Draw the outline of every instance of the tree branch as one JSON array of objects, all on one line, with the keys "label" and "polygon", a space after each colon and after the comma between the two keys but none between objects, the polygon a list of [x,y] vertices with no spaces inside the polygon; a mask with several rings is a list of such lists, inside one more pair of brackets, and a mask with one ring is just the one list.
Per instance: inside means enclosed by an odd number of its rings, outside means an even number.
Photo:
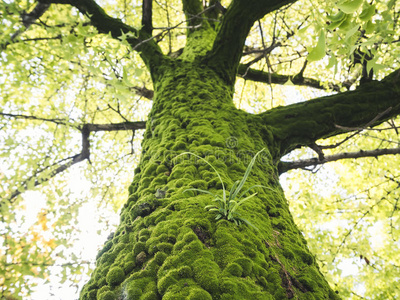
[{"label": "tree branch", "polygon": [[[82,135],[82,147],[80,153],[58,161],[52,165],[40,170],[37,170],[34,175],[25,180],[18,189],[11,193],[11,195],[3,200],[13,203],[17,197],[27,190],[34,188],[48,181],[52,178],[66,170],[70,167],[87,159],[90,163],[90,143],[89,138],[90,132],[107,131],[132,130],[133,131],[140,129],[145,129],[146,125],[146,122],[138,121],[140,122],[126,122],[110,124],[86,124],[79,126],[73,126],[80,130]],[[16,115],[0,113],[2,115],[9,117],[38,120],[64,125],[71,125],[64,121],[59,121],[59,119],[48,119],[32,116],[20,115]],[[38,178],[42,174],[50,168],[54,167],[56,168],[44,177]],[[4,202],[0,202],[1,206]]]},{"label": "tree branch", "polygon": [[214,42],[212,49],[205,58],[205,62],[216,70],[225,81],[230,84],[234,84],[237,69],[241,58],[244,44],[248,34],[254,22],[268,13],[273,11],[289,3],[295,2],[297,0],[286,0],[282,1],[276,0],[236,0],[232,1],[224,15],[221,25]]},{"label": "tree branch", "polygon": [[[275,154],[277,159],[294,149],[304,145],[309,145],[315,143],[318,139],[325,138],[345,132],[347,131],[338,127],[353,127],[357,128],[364,127],[375,126],[387,120],[400,114],[400,88],[399,69],[380,82],[376,81],[364,84],[354,91],[345,92],[283,107],[278,107],[253,117],[259,127],[268,127],[268,132],[272,132],[274,136],[274,141],[276,148],[280,150]],[[386,113],[376,118],[379,114],[384,112]]]},{"label": "tree branch", "polygon": [[151,36],[153,28],[152,21],[152,0],[143,0],[142,7],[142,24],[143,28],[142,29],[147,32],[148,32]]},{"label": "tree branch", "polygon": [[138,95],[146,98],[150,100],[152,100],[154,96],[154,91],[146,88],[146,87],[142,86],[144,87],[133,87],[133,88]]},{"label": "tree branch", "polygon": [[[38,0],[42,3],[49,4],[53,3],[56,4],[68,4],[76,7],[79,11],[90,19],[91,23],[100,33],[109,34],[114,38],[119,40],[124,39],[130,44],[133,49],[139,52],[146,65],[150,71],[157,67],[159,61],[163,56],[161,50],[149,32],[144,29],[139,30],[122,22],[121,20],[110,16],[93,0]],[[144,21],[148,22],[148,18]]]},{"label": "tree branch", "polygon": [[188,27],[188,35],[190,35],[190,33],[194,32],[194,29],[198,27],[203,25],[205,27],[204,25],[209,26],[208,21],[203,18],[202,19],[202,15],[205,11],[203,8],[200,0],[182,0],[183,8],[184,13],[185,13],[187,25]]},{"label": "tree branch", "polygon": [[128,122],[117,123],[105,124],[87,124],[83,125],[82,130],[87,130],[88,132],[109,131],[131,130],[133,130],[146,129],[146,122],[142,121],[134,122],[130,122],[126,121]]},{"label": "tree branch", "polygon": [[27,14],[23,14],[22,16],[22,20],[23,24],[27,30],[38,18],[39,18],[47,11],[50,6],[50,4],[46,4],[42,3],[39,2],[31,12]]},{"label": "tree branch", "polygon": [[325,156],[322,160],[318,157],[307,159],[288,162],[282,161],[279,163],[278,168],[279,174],[282,174],[290,170],[297,169],[301,168],[302,169],[310,170],[308,167],[312,167],[311,170],[318,166],[316,165],[321,165],[326,163],[340,160],[345,159],[371,157],[377,158],[378,156],[387,155],[391,155],[400,154],[400,148],[390,148],[386,149],[378,149],[365,151],[361,150],[356,152],[348,152]]},{"label": "tree branch", "polygon": [[[238,70],[238,75],[244,79],[259,82],[266,83],[270,84],[269,80],[271,79],[271,83],[276,84],[285,84],[290,80],[295,85],[312,87],[318,89],[326,89],[320,81],[314,79],[296,75],[292,76],[288,75],[282,75],[274,73],[265,72],[260,70],[253,69],[244,64],[240,64]],[[340,91],[340,87],[338,85],[330,84],[327,86],[334,91]]]},{"label": "tree branch", "polygon": [[0,46],[1,49],[6,49],[8,45],[12,43],[24,32],[39,18],[47,11],[50,6],[50,4],[40,3],[40,1],[30,13],[24,14],[21,15],[22,21],[24,28],[19,29],[11,36],[10,41],[8,41]]},{"label": "tree branch", "polygon": [[73,127],[78,128],[77,126],[73,126],[72,124],[67,122],[65,119],[51,118],[46,118],[29,115],[17,114],[15,114],[0,112],[0,116],[9,117],[9,118],[18,119],[34,120],[48,122],[54,123],[60,125],[68,125]]}]

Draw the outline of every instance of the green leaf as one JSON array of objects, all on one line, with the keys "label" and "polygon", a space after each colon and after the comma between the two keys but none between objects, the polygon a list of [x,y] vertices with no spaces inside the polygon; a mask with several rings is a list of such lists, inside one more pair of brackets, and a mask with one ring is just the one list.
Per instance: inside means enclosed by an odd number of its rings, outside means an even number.
[{"label": "green leaf", "polygon": [[211,211],[213,209],[219,210],[218,209],[215,205],[208,205],[204,207],[206,208],[204,209],[209,209]]},{"label": "green leaf", "polygon": [[366,28],[365,26],[365,30],[366,34],[370,34],[374,32],[376,27],[374,23],[370,20],[367,23]]},{"label": "green leaf", "polygon": [[143,69],[136,68],[135,71],[135,76],[140,77],[143,73],[144,72]]},{"label": "green leaf", "polygon": [[237,203],[235,203],[235,204],[231,210],[233,212],[235,212],[237,208],[241,206],[242,204],[243,203],[248,200],[256,196],[258,194],[256,193],[253,194],[243,199]]},{"label": "green leaf", "polygon": [[235,181],[229,193],[229,196],[228,201],[230,201],[230,200],[234,198],[232,198],[234,194],[234,192],[236,188],[239,183],[239,180]]},{"label": "green leaf", "polygon": [[342,30],[344,30],[348,28],[353,22],[353,19],[351,15],[346,15],[346,19],[345,17],[344,19],[338,27]]},{"label": "green leaf", "polygon": [[318,41],[316,47],[313,48],[309,50],[309,54],[307,58],[307,60],[311,62],[313,61],[317,61],[321,59],[325,56],[325,33],[322,29],[320,32]]},{"label": "green leaf", "polygon": [[369,21],[375,13],[375,4],[371,5],[368,4],[363,10],[359,16],[360,20],[364,21]]},{"label": "green leaf", "polygon": [[336,56],[332,55],[331,57],[330,55],[329,62],[326,68],[328,69],[332,68],[332,67],[337,65],[337,60]]},{"label": "green leaf", "polygon": [[242,218],[241,217],[241,221],[243,221],[243,222],[257,230],[259,230],[259,229],[247,220]]},{"label": "green leaf", "polygon": [[239,198],[239,199],[241,198],[252,189],[255,188],[257,188],[258,187],[267,189],[279,194],[280,193],[275,190],[269,187],[262,185],[253,185],[244,192],[243,192]]},{"label": "green leaf", "polygon": [[339,4],[337,4],[337,7],[347,14],[351,14],[353,13],[362,5],[363,1],[364,0],[354,0],[352,1],[346,1]]},{"label": "green leaf", "polygon": [[357,25],[355,26],[349,30],[347,32],[345,38],[345,40],[349,40],[358,30],[360,27],[361,26]]},{"label": "green leaf", "polygon": [[328,15],[327,18],[329,20],[332,22],[339,22],[343,20],[346,16],[344,12],[340,11],[334,15]]},{"label": "green leaf", "polygon": [[258,155],[265,150],[264,147],[263,149],[256,153],[256,154],[252,159],[249,164],[246,170],[244,175],[235,191],[233,194],[232,199],[235,199],[237,195],[240,191],[245,183],[248,177],[255,162]]}]

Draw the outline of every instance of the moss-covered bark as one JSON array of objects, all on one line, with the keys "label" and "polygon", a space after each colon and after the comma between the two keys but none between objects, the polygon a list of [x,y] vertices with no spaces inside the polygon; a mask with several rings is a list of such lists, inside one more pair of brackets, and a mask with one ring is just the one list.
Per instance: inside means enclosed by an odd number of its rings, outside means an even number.
[{"label": "moss-covered bark", "polygon": [[396,71],[391,74],[381,81],[375,81],[362,85],[358,89],[329,96],[314,99],[305,102],[272,109],[254,117],[254,121],[260,125],[270,129],[264,132],[266,133],[265,138],[271,139],[271,132],[273,136],[274,143],[279,150],[276,154],[278,159],[286,153],[300,146],[312,144],[319,139],[339,134],[349,130],[345,128],[364,128],[376,125],[396,116],[400,113],[400,84],[399,71]]},{"label": "moss-covered bark", "polygon": [[[111,240],[107,242],[97,258],[97,267],[81,293],[81,299],[174,299],[327,299],[333,299],[337,297],[319,271],[313,256],[308,250],[304,239],[294,223],[278,180],[277,170],[270,152],[275,152],[274,145],[266,142],[259,129],[252,120],[253,116],[236,109],[232,102],[232,87],[227,85],[213,70],[199,63],[178,61],[165,65],[161,80],[155,83],[155,99],[143,142],[143,154],[130,189],[130,196],[121,213],[121,224]],[[204,207],[212,202],[212,196],[184,190],[193,187],[220,193],[222,187],[215,172],[206,164],[189,155],[175,157],[180,153],[189,151],[207,159],[218,171],[227,187],[231,187],[234,181],[241,179],[252,156],[261,148],[266,148],[256,163],[246,185],[263,184],[269,188],[257,188],[257,196],[244,205],[240,213],[258,229],[245,225],[237,226],[233,223],[225,220],[216,221],[214,213],[206,211]]]}]

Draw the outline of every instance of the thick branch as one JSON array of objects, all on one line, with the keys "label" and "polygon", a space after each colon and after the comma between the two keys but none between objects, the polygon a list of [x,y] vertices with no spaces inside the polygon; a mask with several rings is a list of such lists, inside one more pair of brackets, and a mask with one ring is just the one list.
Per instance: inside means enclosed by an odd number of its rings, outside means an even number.
[{"label": "thick branch", "polygon": [[254,117],[259,126],[263,125],[268,127],[268,132],[272,132],[276,145],[279,150],[278,157],[300,146],[313,144],[316,140],[336,135],[345,132],[344,127],[353,127],[358,128],[368,126],[375,126],[383,122],[400,114],[400,80],[399,71],[395,71],[380,82],[376,81],[364,85],[355,90],[319,98],[283,107],[278,107]]},{"label": "thick branch", "polygon": [[378,156],[387,155],[391,155],[400,154],[400,148],[390,148],[388,149],[378,149],[366,151],[360,150],[362,151],[335,154],[335,155],[324,156],[323,160],[317,158],[313,158],[307,159],[288,162],[284,161],[281,161],[278,166],[279,174],[281,174],[294,169],[305,169],[309,167],[314,168],[318,165],[324,164],[328,162],[339,161],[337,160],[356,158],[373,157],[377,158]]},{"label": "thick branch", "polygon": [[87,130],[88,132],[109,131],[131,130],[145,129],[146,125],[146,122],[138,121],[140,122],[124,122],[120,123],[104,124],[85,124],[82,128],[82,130]]},{"label": "thick branch", "polygon": [[152,100],[154,96],[154,91],[146,88],[147,87],[133,87],[133,88],[137,94],[150,100]]},{"label": "thick branch", "polygon": [[221,26],[218,32],[212,49],[204,60],[218,72],[220,72],[222,77],[230,84],[234,84],[237,69],[241,58],[244,44],[248,34],[254,22],[268,13],[273,11],[289,3],[295,2],[297,0],[286,0],[282,1],[276,0],[234,0],[229,6],[222,20]]},{"label": "thick branch", "polygon": [[[243,79],[250,80],[258,82],[267,83],[280,84],[284,84],[290,80],[295,85],[312,87],[318,89],[325,89],[325,88],[320,81],[314,79],[296,75],[292,76],[286,75],[282,75],[274,73],[270,73],[250,68],[243,64],[240,64],[238,70],[238,75],[242,77]],[[340,86],[330,84],[329,88],[335,91],[340,91]]]},{"label": "thick branch", "polygon": [[210,0],[208,8],[212,8],[211,9],[207,11],[205,15],[210,25],[215,29],[217,23],[219,23],[219,21],[220,15],[225,13],[226,12],[226,8],[221,5],[220,0]]},{"label": "thick branch", "polygon": [[50,3],[59,4],[68,4],[76,7],[79,11],[90,19],[91,23],[100,33],[109,34],[114,38],[119,39],[126,39],[135,51],[136,49],[140,54],[150,71],[158,66],[162,54],[161,50],[151,35],[145,30],[139,30],[122,22],[121,20],[110,16],[93,0],[40,0],[41,3],[52,4]]},{"label": "thick branch", "polygon": [[188,30],[189,33],[193,31],[192,27],[193,28],[199,25],[201,25],[202,21],[201,14],[203,10],[202,4],[201,4],[200,0],[182,0],[183,8],[183,10],[186,16],[187,25],[189,29]]},{"label": "thick branch", "polygon": [[153,27],[152,22],[152,0],[143,0],[142,7],[142,23],[143,29],[151,35]]}]

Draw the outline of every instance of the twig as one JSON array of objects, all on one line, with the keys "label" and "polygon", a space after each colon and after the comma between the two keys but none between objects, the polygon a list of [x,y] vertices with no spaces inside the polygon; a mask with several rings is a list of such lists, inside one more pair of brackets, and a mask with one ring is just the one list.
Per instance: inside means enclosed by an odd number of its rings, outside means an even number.
[{"label": "twig", "polygon": [[0,205],[7,201],[12,204],[17,197],[27,190],[38,186],[54,177],[74,165],[87,159],[91,164],[90,157],[90,143],[89,138],[90,132],[107,131],[132,130],[133,131],[140,129],[145,129],[146,122],[141,121],[137,122],[127,122],[108,124],[92,124],[76,125],[74,126],[64,121],[60,121],[60,119],[48,119],[39,117],[22,115],[17,115],[1,113],[1,115],[9,117],[37,120],[56,123],[57,124],[73,126],[81,131],[82,137],[82,147],[80,153],[60,160],[53,164],[51,167],[58,166],[45,177],[34,179],[34,177],[38,177],[45,172],[48,168],[44,168],[38,171],[26,180],[22,182],[20,187],[12,193],[9,197],[5,198],[3,202],[0,202]]},{"label": "twig", "polygon": [[12,43],[23,33],[39,18],[47,11],[50,6],[50,4],[46,4],[39,2],[38,2],[34,9],[29,13],[25,14],[27,13],[21,15],[22,20],[23,28],[18,29],[10,38],[10,40],[0,45],[0,49],[5,49]]},{"label": "twig", "polygon": [[324,164],[328,162],[338,161],[338,160],[355,158],[372,157],[376,157],[384,155],[391,155],[400,154],[400,148],[389,148],[387,149],[378,149],[365,151],[361,150],[356,152],[348,152],[331,155],[325,156],[323,160],[321,160],[318,158],[313,158],[301,160],[293,161],[289,162],[281,161],[278,166],[279,174],[282,174],[290,170],[302,168],[301,169],[311,170],[307,167],[313,167]]}]

